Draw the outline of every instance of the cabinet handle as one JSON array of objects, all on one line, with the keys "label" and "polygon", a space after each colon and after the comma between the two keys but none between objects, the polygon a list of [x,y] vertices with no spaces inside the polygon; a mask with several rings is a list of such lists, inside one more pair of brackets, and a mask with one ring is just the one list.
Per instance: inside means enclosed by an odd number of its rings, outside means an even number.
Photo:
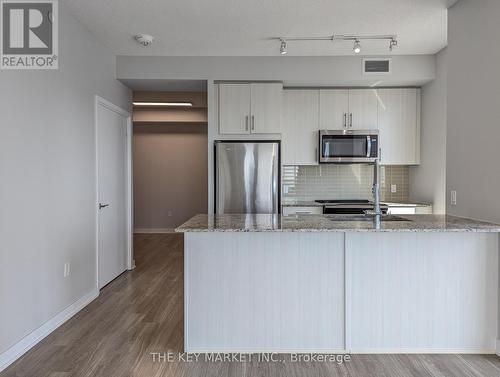
[{"label": "cabinet handle", "polygon": [[347,126],[347,113],[344,113],[343,118],[343,125],[345,129]]},{"label": "cabinet handle", "polygon": [[251,128],[253,132],[255,129],[255,118],[253,114],[252,116],[252,123]]},{"label": "cabinet handle", "polygon": [[248,131],[249,124],[248,126],[249,119],[249,116],[247,116],[249,115],[245,116],[245,131]]},{"label": "cabinet handle", "polygon": [[379,148],[379,161],[382,161],[382,150],[383,149]]},{"label": "cabinet handle", "polygon": [[352,128],[353,119],[353,115],[354,114],[350,113],[350,122],[349,127]]},{"label": "cabinet handle", "polygon": [[318,149],[316,146],[315,151],[315,162],[318,162]]}]

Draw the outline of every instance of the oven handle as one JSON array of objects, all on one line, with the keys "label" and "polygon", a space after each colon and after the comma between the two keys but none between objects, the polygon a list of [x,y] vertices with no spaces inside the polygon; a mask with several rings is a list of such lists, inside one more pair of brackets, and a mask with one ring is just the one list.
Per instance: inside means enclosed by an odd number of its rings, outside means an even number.
[{"label": "oven handle", "polygon": [[366,157],[370,157],[371,155],[371,146],[372,148],[371,137],[368,135],[366,136],[367,140],[367,153]]}]

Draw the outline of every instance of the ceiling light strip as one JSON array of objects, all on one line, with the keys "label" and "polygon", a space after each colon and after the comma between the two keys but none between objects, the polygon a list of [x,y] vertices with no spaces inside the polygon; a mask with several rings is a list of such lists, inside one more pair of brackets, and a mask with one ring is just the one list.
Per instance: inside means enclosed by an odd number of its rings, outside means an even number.
[{"label": "ceiling light strip", "polygon": [[194,105],[190,102],[133,102],[134,107],[135,106],[147,106],[151,107],[160,106],[184,107],[191,107]]}]

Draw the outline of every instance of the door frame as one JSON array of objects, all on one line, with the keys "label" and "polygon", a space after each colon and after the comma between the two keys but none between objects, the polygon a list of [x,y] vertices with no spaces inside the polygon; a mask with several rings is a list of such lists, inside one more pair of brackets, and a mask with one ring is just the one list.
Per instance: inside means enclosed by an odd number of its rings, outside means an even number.
[{"label": "door frame", "polygon": [[131,270],[135,268],[133,257],[133,200],[132,171],[132,122],[130,113],[100,96],[95,95],[94,102],[94,128],[95,138],[94,142],[95,152],[95,233],[96,279],[95,281],[97,289],[99,289],[99,210],[99,174],[98,135],[98,108],[101,106],[126,118],[126,154],[125,158],[126,174],[126,237],[127,261],[127,270]]}]

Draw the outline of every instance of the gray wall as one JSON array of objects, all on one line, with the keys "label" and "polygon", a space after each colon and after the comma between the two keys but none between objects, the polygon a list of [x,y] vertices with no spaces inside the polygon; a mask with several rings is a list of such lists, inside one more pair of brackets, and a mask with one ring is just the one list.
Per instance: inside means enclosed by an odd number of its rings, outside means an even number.
[{"label": "gray wall", "polygon": [[[60,69],[53,71],[0,71],[0,291],[0,354],[68,306],[95,289],[95,203],[94,95],[97,94],[128,110],[131,92],[114,79],[115,59],[66,9],[60,1]],[[71,276],[63,279],[63,264],[71,261]]]},{"label": "gray wall", "polygon": [[433,213],[442,214],[446,212],[446,140],[447,118],[447,52],[444,48],[436,56],[436,79],[422,87],[421,145],[421,165],[410,168],[410,201],[433,203]]},{"label": "gray wall", "polygon": [[[500,51],[498,47],[500,42],[500,0],[461,0],[449,10],[449,42],[447,54],[448,67],[447,156],[447,210],[449,214],[500,222],[500,159],[498,154],[500,149]],[[452,207],[449,203],[450,190],[457,190],[457,205]]]},{"label": "gray wall", "polygon": [[140,124],[134,126],[134,225],[136,230],[172,229],[178,226],[196,214],[207,212],[207,187],[208,183],[207,166],[207,124],[198,125],[176,124],[161,125],[157,124],[149,125]]}]

